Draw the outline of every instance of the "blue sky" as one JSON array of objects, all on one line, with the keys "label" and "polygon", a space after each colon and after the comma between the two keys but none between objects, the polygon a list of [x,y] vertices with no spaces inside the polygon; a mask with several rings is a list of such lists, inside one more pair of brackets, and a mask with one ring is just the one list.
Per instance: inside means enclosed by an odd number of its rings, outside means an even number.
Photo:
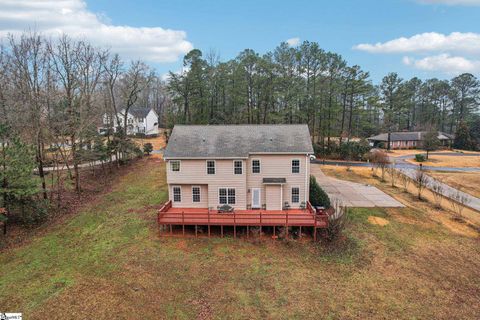
[{"label": "blue sky", "polygon": [[[161,1],[145,0],[128,1],[94,0],[60,0],[52,9],[46,0],[43,8],[29,6],[29,1],[0,0],[0,27],[0,31],[14,31],[33,23],[42,31],[48,33],[60,30],[82,36],[100,44],[112,47],[112,51],[118,51],[126,58],[141,58],[149,61],[160,74],[181,69],[182,54],[194,47],[206,52],[212,49],[217,50],[223,60],[233,58],[243,49],[250,48],[260,53],[272,50],[282,41],[293,38],[318,42],[322,48],[342,54],[349,64],[357,64],[371,73],[373,81],[377,82],[388,72],[395,71],[405,78],[414,76],[447,78],[462,72],[480,73],[480,0],[399,0],[377,1],[368,0],[312,1],[246,0],[242,1],[212,0],[165,0]],[[13,14],[23,10],[31,14],[31,20],[17,21]],[[18,8],[14,3],[28,3]]]}]

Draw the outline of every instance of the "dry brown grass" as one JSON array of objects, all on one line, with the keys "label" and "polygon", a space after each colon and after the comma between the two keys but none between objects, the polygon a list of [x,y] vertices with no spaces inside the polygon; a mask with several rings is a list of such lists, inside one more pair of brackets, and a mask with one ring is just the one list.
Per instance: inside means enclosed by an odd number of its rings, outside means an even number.
[{"label": "dry brown grass", "polygon": [[[77,216],[23,247],[0,253],[0,305],[2,309],[22,312],[29,319],[322,319],[477,319],[480,314],[480,248],[478,240],[450,231],[422,209],[429,206],[427,202],[417,202],[406,194],[400,196],[413,203],[411,207],[386,209],[372,208],[351,210],[344,236],[334,243],[313,244],[307,241],[266,241],[225,238],[194,238],[158,237],[155,221],[155,206],[166,199],[165,166],[159,159],[149,159],[138,162],[134,171],[121,177],[110,193],[93,203]],[[372,225],[367,219],[372,216],[390,221],[386,226]],[[354,170],[348,174],[350,178],[365,179]],[[402,193],[393,187],[391,193]]]},{"label": "dry brown grass", "polygon": [[[322,171],[327,175],[346,180],[373,185],[390,195],[408,207],[420,209],[427,213],[435,220],[443,224],[454,232],[458,232],[464,235],[472,237],[478,237],[478,232],[467,225],[463,223],[451,222],[453,215],[453,209],[450,203],[445,199],[442,200],[442,209],[439,210],[434,207],[434,198],[433,194],[429,189],[425,189],[422,193],[422,197],[425,201],[419,201],[416,196],[418,191],[413,182],[408,185],[408,193],[404,192],[398,180],[395,188],[391,187],[389,175],[385,174],[387,182],[382,183],[379,178],[372,176],[372,169],[363,167],[354,167],[349,171],[342,167],[330,166],[322,166]],[[466,221],[474,226],[480,226],[480,214],[477,212],[468,208],[464,208],[463,214]]]},{"label": "dry brown grass", "polygon": [[445,183],[455,188],[461,189],[463,191],[477,197],[480,197],[480,172],[449,172],[429,171],[428,175],[440,180]]},{"label": "dry brown grass", "polygon": [[[443,167],[480,167],[480,156],[450,156],[444,155],[446,156],[436,155],[430,155],[428,160],[421,163],[426,166]],[[415,161],[415,159],[406,159],[407,162],[417,165],[421,164]]]}]

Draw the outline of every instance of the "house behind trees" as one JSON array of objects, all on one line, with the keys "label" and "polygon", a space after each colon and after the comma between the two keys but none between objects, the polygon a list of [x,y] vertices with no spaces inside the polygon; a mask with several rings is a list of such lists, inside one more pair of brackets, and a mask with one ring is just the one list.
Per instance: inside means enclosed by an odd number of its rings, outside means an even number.
[{"label": "house behind trees", "polygon": [[[411,149],[422,148],[424,139],[428,132],[426,131],[419,131],[415,132],[390,132],[390,149]],[[388,133],[381,133],[381,134],[367,138],[367,139],[373,147],[380,147],[387,148],[388,140]],[[454,137],[453,135],[438,131],[438,135],[437,137],[440,142],[441,146],[445,147],[449,147],[453,144]]]},{"label": "house behind trees", "polygon": [[[127,134],[130,135],[139,134],[152,135],[156,135],[159,133],[158,126],[158,115],[152,108],[144,107],[132,107],[127,114]],[[119,128],[117,121],[117,116],[120,121],[120,128],[124,128],[124,121],[125,109],[121,109],[116,116],[112,114],[103,114],[102,126],[98,128],[99,133],[104,133],[111,129],[115,132],[117,132]]]}]

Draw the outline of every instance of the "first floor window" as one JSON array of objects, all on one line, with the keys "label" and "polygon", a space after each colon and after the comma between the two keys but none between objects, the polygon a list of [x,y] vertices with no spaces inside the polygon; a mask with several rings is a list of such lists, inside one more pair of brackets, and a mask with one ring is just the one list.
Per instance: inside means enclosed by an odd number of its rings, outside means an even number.
[{"label": "first floor window", "polygon": [[200,187],[196,186],[194,187],[192,187],[192,201],[195,202],[200,202]]},{"label": "first floor window", "polygon": [[180,171],[180,161],[178,160],[171,160],[170,163],[171,171],[178,172]]},{"label": "first floor window", "polygon": [[293,187],[291,190],[292,199],[292,203],[298,203],[300,198],[300,192],[298,187]]},{"label": "first floor window", "polygon": [[219,191],[219,203],[222,204],[235,204],[236,201],[235,190],[234,188],[220,188]]},{"label": "first floor window", "polygon": [[174,187],[173,188],[173,201],[176,202],[181,202],[181,187],[177,186],[176,186]]},{"label": "first floor window", "polygon": [[215,161],[212,160],[208,160],[207,163],[207,174],[215,174]]},{"label": "first floor window", "polygon": [[300,173],[300,160],[296,159],[294,160],[292,160],[292,173]]},{"label": "first floor window", "polygon": [[242,160],[235,160],[234,163],[234,174],[239,175],[241,175],[243,172],[243,164]]}]

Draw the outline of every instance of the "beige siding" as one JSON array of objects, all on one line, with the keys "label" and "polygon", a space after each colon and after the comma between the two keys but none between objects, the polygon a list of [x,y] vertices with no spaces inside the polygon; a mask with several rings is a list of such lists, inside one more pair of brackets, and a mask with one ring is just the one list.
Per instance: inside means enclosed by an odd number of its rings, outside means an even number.
[{"label": "beige siding", "polygon": [[[207,207],[211,207],[216,208],[219,204],[218,195],[218,191],[220,187],[235,188],[236,192],[236,204],[232,206],[238,209],[246,209],[246,163],[243,159],[243,173],[240,175],[235,175],[233,169],[233,160],[215,160],[216,166],[216,171],[214,175],[207,175],[206,170],[206,160],[181,160],[180,172],[172,172],[167,160],[167,183],[170,185],[188,185],[203,184],[208,185],[208,190]],[[180,207],[184,205],[176,205]]]},{"label": "beige siding", "polygon": [[[236,202],[233,206],[237,209],[246,209],[247,205],[251,205],[252,199],[251,188],[257,188],[261,189],[261,204],[266,205],[269,210],[280,210],[284,202],[288,201],[293,208],[299,207],[302,201],[308,200],[308,190],[310,166],[308,157],[304,155],[253,155],[243,161],[243,173],[235,176],[233,160],[216,160],[216,174],[207,176],[206,169],[206,160],[181,160],[180,172],[171,172],[169,161],[167,161],[167,182],[170,188],[170,198],[172,199],[171,185],[182,185],[182,203],[173,203],[173,207],[209,207],[216,208],[219,204],[218,189],[223,187],[236,189]],[[279,192],[280,186],[268,187],[262,183],[263,178],[286,178],[286,182]],[[201,198],[201,203],[192,203],[191,185],[202,185]],[[300,200],[297,204],[291,202],[291,187],[298,187],[300,191]],[[253,159],[259,159],[261,163],[261,171],[258,175],[252,173],[251,163]],[[300,173],[292,174],[291,162],[294,158],[300,160]],[[278,207],[271,207],[278,202]]]},{"label": "beige siding", "polygon": [[[282,196],[282,202],[288,201],[293,208],[299,207],[301,203],[307,199],[308,201],[308,191],[306,194],[304,190],[308,190],[308,180],[310,169],[310,165],[308,159],[305,155],[251,155],[248,160],[247,183],[247,191],[252,188],[261,188],[261,194],[262,204],[267,204],[266,199],[266,189],[262,182],[263,178],[286,178],[286,184],[283,185]],[[291,187],[298,187],[300,190],[300,202],[296,204],[291,203]],[[257,174],[252,173],[251,163],[255,159],[259,159],[261,162],[261,172]],[[294,158],[300,160],[300,173],[296,174],[292,174],[291,162]],[[249,192],[249,196],[246,203],[251,204],[251,195]]]},{"label": "beige siding", "polygon": [[266,185],[265,187],[266,209],[269,210],[281,210],[282,208],[282,200],[281,196],[282,192],[282,186],[278,185]]},{"label": "beige siding", "polygon": [[[172,207],[204,208],[208,208],[208,185],[201,185],[179,184],[174,184],[170,185],[169,192],[169,200],[172,200]],[[173,202],[173,192],[172,190],[173,186],[177,186],[181,187],[181,202]],[[193,186],[200,186],[200,202],[193,202],[192,191]]]}]

